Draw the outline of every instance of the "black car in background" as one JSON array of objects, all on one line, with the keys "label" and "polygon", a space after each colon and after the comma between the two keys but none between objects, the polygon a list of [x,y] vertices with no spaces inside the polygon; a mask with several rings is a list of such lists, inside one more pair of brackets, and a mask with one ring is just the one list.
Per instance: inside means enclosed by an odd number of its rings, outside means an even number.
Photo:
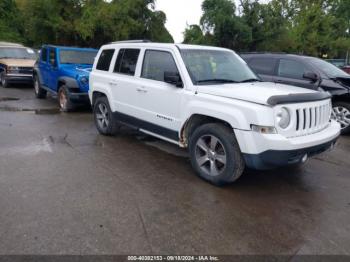
[{"label": "black car in background", "polygon": [[350,75],[346,73],[334,65],[323,60],[313,57],[294,55],[279,53],[246,53],[241,56],[261,79],[265,81],[287,84],[320,91],[324,90],[332,94],[333,110],[332,117],[341,124],[342,134],[350,133]]}]

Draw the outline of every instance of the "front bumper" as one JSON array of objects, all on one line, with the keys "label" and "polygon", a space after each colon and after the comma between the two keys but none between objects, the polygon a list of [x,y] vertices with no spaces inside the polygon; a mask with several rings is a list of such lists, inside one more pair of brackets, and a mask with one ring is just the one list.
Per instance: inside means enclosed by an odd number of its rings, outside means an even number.
[{"label": "front bumper", "polygon": [[327,151],[334,148],[337,138],[325,143],[317,146],[295,150],[284,151],[272,150],[266,151],[260,154],[252,155],[254,154],[243,154],[245,160],[246,166],[253,169],[262,170],[271,169],[288,165],[301,163],[305,162],[308,158],[312,157]]},{"label": "front bumper", "polygon": [[71,102],[75,104],[90,104],[90,102],[89,98],[88,93],[81,93],[73,92],[69,92],[68,95]]},{"label": "front bumper", "polygon": [[326,151],[334,146],[340,134],[340,125],[334,121],[331,121],[330,125],[325,129],[319,132],[309,135],[292,138],[287,138],[278,134],[262,134],[251,131],[234,130],[240,146],[241,151],[244,157],[247,167],[255,169],[269,169],[286,165],[301,163],[307,158],[312,157]]},{"label": "front bumper", "polygon": [[23,74],[7,74],[4,76],[7,82],[12,83],[25,83],[32,84],[33,82],[33,75]]}]

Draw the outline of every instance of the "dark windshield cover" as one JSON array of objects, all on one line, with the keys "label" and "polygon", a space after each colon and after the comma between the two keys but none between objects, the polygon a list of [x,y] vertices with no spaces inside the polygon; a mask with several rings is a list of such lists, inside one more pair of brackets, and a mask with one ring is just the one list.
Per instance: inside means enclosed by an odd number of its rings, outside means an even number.
[{"label": "dark windshield cover", "polygon": [[60,63],[63,64],[91,64],[91,66],[94,62],[94,58],[96,57],[97,53],[97,51],[88,51],[68,50],[60,50]]},{"label": "dark windshield cover", "polygon": [[329,77],[331,78],[342,77],[349,77],[349,74],[348,74],[334,65],[326,61],[316,58],[310,58],[311,64],[313,64],[315,66]]},{"label": "dark windshield cover", "polygon": [[36,56],[35,51],[29,48],[13,47],[0,47],[0,58],[20,59],[31,59],[35,60],[36,58]]},{"label": "dark windshield cover", "polygon": [[220,82],[224,83],[224,82],[228,83],[241,82],[258,78],[244,61],[237,55],[232,52],[223,50],[213,50],[191,49],[183,49],[181,52],[185,63],[194,84],[209,84],[208,80],[212,80],[211,84],[215,84]]}]

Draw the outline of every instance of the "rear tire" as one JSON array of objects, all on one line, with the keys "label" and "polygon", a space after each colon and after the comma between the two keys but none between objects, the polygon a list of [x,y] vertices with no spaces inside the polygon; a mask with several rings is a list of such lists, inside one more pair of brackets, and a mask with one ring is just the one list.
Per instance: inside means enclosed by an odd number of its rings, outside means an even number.
[{"label": "rear tire", "polygon": [[245,163],[241,154],[238,143],[235,137],[233,130],[222,124],[212,123],[203,125],[197,128],[190,137],[189,144],[190,157],[192,165],[198,175],[205,180],[215,185],[220,186],[234,182],[242,175],[245,167]]},{"label": "rear tire", "polygon": [[6,74],[3,72],[0,74],[0,82],[3,88],[8,88],[9,86],[9,84],[4,75]]},{"label": "rear tire", "polygon": [[61,112],[71,112],[73,109],[74,111],[74,106],[70,100],[67,89],[68,88],[64,85],[63,85],[59,88],[58,95],[58,100]]},{"label": "rear tire", "polygon": [[34,78],[34,89],[36,98],[41,99],[45,99],[47,95],[47,91],[42,88],[41,85],[40,81],[37,75],[35,75]]},{"label": "rear tire", "polygon": [[350,103],[346,102],[335,102],[333,105],[332,118],[338,122],[341,126],[341,133],[342,135],[349,134],[350,132]]},{"label": "rear tire", "polygon": [[111,136],[116,134],[119,126],[117,122],[113,117],[113,114],[110,107],[107,97],[98,97],[95,102],[93,106],[93,109],[94,119],[96,127],[100,134],[107,136]]}]

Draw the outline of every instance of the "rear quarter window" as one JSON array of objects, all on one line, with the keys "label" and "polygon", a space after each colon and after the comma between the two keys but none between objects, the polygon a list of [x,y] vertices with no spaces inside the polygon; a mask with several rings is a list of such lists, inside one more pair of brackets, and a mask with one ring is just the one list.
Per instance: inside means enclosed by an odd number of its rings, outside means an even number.
[{"label": "rear quarter window", "polygon": [[107,50],[103,50],[99,58],[96,68],[98,70],[105,71],[109,71],[109,69],[111,62],[112,59],[115,51],[114,49],[105,49]]},{"label": "rear quarter window", "polygon": [[270,75],[274,75],[275,68],[277,63],[277,59],[271,58],[253,58],[249,60],[248,64],[255,73],[259,74]]}]

